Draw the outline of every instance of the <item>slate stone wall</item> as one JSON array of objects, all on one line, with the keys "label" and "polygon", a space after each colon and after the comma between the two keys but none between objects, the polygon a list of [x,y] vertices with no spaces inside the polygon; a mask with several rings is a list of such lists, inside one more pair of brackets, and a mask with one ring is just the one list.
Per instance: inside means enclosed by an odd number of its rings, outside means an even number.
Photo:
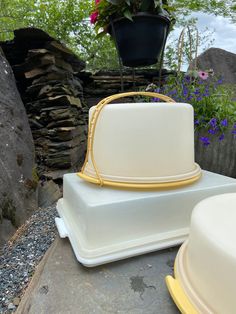
[{"label": "slate stone wall", "polygon": [[83,99],[83,91],[82,82],[79,77],[79,73],[84,69],[85,63],[76,56],[65,46],[41,30],[33,28],[27,28],[14,31],[15,38],[11,41],[1,43],[2,48],[13,69],[19,90],[26,109],[35,144],[37,170],[40,178],[51,178],[55,180],[62,177],[65,172],[72,171],[76,171],[80,166],[83,160],[86,148],[87,126],[87,107]]}]

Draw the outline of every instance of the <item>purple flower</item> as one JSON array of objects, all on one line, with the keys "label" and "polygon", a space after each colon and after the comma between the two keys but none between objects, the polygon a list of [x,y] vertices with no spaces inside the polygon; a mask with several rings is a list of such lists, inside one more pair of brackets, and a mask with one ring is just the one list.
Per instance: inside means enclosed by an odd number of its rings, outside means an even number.
[{"label": "purple flower", "polygon": [[169,91],[169,95],[172,95],[176,94],[177,91],[174,89],[175,90],[171,90]]},{"label": "purple flower", "polygon": [[223,140],[225,136],[224,133],[222,133],[219,138],[219,141],[222,141]]},{"label": "purple flower", "polygon": [[198,119],[197,118],[194,122],[195,125],[199,125],[200,123]]},{"label": "purple flower", "polygon": [[217,119],[216,118],[212,118],[210,121],[210,125],[214,128],[216,127],[217,123]]},{"label": "purple flower", "polygon": [[197,97],[197,101],[201,101],[202,99],[202,97]]},{"label": "purple flower", "polygon": [[208,146],[210,143],[210,141],[208,137],[200,137],[200,139],[203,143],[204,146]]},{"label": "purple flower", "polygon": [[209,129],[208,132],[210,134],[216,134],[217,130],[218,129]]},{"label": "purple flower", "polygon": [[209,96],[210,95],[209,92],[209,88],[207,88],[209,87],[205,88],[205,90],[203,94],[201,95],[205,96]]},{"label": "purple flower", "polygon": [[185,79],[187,83],[190,83],[191,80],[190,76],[185,76]]},{"label": "purple flower", "polygon": [[187,96],[188,92],[188,91],[185,87],[183,90],[183,95],[186,96]]},{"label": "purple flower", "polygon": [[223,79],[221,77],[217,82],[217,84],[222,84],[223,83]]},{"label": "purple flower", "polygon": [[232,134],[236,135],[236,123],[233,125]]},{"label": "purple flower", "polygon": [[221,125],[227,127],[228,123],[227,119],[225,117],[225,119],[221,121]]}]

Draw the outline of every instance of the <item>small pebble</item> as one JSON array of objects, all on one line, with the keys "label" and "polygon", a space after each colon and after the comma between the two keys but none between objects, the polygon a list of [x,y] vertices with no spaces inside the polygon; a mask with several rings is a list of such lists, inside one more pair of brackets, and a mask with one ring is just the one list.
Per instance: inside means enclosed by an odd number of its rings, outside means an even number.
[{"label": "small pebble", "polygon": [[13,300],[13,304],[16,306],[18,306],[20,302],[20,298],[19,297],[15,297]]},{"label": "small pebble", "polygon": [[9,309],[7,310],[14,310],[15,309],[15,305],[13,303],[9,303],[7,308]]}]

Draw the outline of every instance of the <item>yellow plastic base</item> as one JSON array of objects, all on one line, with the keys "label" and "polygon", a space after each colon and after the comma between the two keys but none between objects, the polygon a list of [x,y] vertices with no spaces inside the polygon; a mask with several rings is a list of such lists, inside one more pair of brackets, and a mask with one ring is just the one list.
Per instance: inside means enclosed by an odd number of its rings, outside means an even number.
[{"label": "yellow plastic base", "polygon": [[166,284],[173,300],[178,308],[182,314],[201,314],[197,311],[196,311],[194,307],[189,300],[187,296],[183,290],[177,279],[175,279],[171,276],[167,276],[165,280],[166,280]]},{"label": "yellow plastic base", "polygon": [[194,183],[196,181],[201,177],[201,173],[200,172],[197,176],[184,180],[171,182],[153,183],[138,183],[120,182],[104,180],[102,180],[102,184],[101,185],[101,181],[93,177],[87,175],[81,172],[77,173],[77,175],[81,178],[88,182],[99,185],[113,187],[128,189],[165,189],[182,187],[183,186]]},{"label": "yellow plastic base", "polygon": [[186,251],[187,243],[187,241],[185,241],[180,248],[178,252],[175,260],[174,269],[174,278],[171,276],[166,276],[165,280],[166,282],[167,287],[172,298],[178,308],[182,314],[201,314],[191,300],[191,299],[188,295],[183,288],[183,284],[182,286],[181,283],[184,279],[182,278],[184,274],[183,275],[184,267],[183,261],[184,259],[184,255]]}]

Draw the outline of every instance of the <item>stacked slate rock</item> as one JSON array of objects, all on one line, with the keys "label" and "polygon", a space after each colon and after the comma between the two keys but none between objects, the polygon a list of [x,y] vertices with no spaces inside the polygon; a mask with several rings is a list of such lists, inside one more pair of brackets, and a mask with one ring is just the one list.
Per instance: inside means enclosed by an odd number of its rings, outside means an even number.
[{"label": "stacked slate rock", "polygon": [[[84,73],[82,78],[84,83],[84,96],[89,107],[95,105],[103,98],[110,95],[118,93],[121,91],[121,79],[120,72],[116,70],[100,70],[94,74],[88,75],[88,73]],[[123,71],[123,83],[124,91],[135,91],[140,90],[144,91],[148,85],[152,83],[159,86],[159,70],[153,69],[135,69],[135,72],[128,68]],[[163,69],[161,73],[161,83],[171,74],[175,74],[175,72]],[[127,101],[132,101],[131,99],[127,99]],[[123,98],[122,102],[125,100]]]},{"label": "stacked slate rock", "polygon": [[2,48],[7,58],[11,65],[16,78],[18,88],[25,106],[29,120],[35,144],[36,156],[39,174],[48,178],[56,179],[62,177],[63,174],[69,171],[78,170],[82,163],[84,158],[86,148],[87,128],[87,108],[83,101],[83,90],[79,74],[85,66],[83,62],[61,43],[57,41],[41,30],[33,28],[16,30],[14,40],[7,42],[1,43]]}]

